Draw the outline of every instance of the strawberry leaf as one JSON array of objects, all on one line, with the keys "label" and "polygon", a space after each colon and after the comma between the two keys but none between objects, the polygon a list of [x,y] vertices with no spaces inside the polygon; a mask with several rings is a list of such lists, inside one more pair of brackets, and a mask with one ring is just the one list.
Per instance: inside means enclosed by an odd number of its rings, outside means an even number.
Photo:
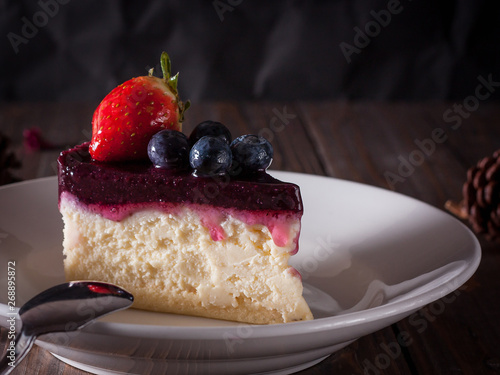
[{"label": "strawberry leaf", "polygon": [[190,100],[185,101],[187,102],[183,102],[179,101],[179,114],[180,114],[179,118],[179,122],[183,122],[184,120],[184,115],[185,111],[189,108],[191,104]]},{"label": "strawberry leaf", "polygon": [[166,81],[170,79],[171,75],[171,61],[168,54],[166,52],[162,52],[160,62],[163,75],[163,79]]},{"label": "strawberry leaf", "polygon": [[174,76],[170,77],[167,81],[168,84],[175,94],[176,92],[177,94],[177,88],[179,73],[178,73]]}]

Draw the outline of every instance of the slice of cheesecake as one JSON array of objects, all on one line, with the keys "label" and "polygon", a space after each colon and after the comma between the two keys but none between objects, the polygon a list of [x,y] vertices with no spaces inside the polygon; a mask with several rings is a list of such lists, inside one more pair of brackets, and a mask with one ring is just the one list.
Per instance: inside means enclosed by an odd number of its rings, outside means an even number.
[{"label": "slice of cheesecake", "polygon": [[299,186],[279,181],[264,172],[247,177],[197,177],[188,171],[183,172],[160,169],[147,162],[105,163],[95,161],[90,157],[88,144],[84,144],[62,153],[59,158],[59,206],[64,222],[64,268],[68,280],[89,279],[114,283],[130,291],[135,297],[134,308],[261,324],[281,323],[313,319],[312,314],[302,295],[303,289],[300,274],[288,264],[289,257],[297,252],[301,218],[303,210]]}]

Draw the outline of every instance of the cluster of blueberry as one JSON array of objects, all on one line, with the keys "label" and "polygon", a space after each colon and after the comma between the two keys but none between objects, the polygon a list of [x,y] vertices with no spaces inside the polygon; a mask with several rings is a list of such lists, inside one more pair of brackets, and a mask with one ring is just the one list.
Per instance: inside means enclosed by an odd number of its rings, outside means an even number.
[{"label": "cluster of blueberry", "polygon": [[163,130],[155,134],[151,139],[148,145],[148,155],[155,167],[180,170],[192,167],[196,176],[208,176],[221,175],[227,173],[232,169],[245,173],[252,173],[266,170],[272,162],[273,154],[273,147],[265,138],[254,135],[243,135],[233,140],[230,131],[221,122],[205,121],[196,126],[188,138],[184,133],[174,130]]}]

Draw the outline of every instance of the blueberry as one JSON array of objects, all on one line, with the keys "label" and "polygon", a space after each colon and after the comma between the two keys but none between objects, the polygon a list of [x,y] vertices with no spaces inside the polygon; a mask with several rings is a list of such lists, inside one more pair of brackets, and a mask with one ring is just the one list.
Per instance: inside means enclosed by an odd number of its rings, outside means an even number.
[{"label": "blueberry", "polygon": [[210,136],[219,137],[223,139],[228,145],[231,143],[232,137],[230,132],[226,126],[219,122],[211,121],[204,121],[197,125],[193,130],[190,135],[189,140],[191,146],[195,144],[198,140],[204,136]]},{"label": "blueberry", "polygon": [[189,156],[190,166],[195,170],[195,174],[201,176],[210,176],[224,174],[228,171],[232,163],[232,155],[230,147],[224,140],[219,137],[211,136],[203,136],[192,146]]},{"label": "blueberry", "polygon": [[250,172],[265,171],[270,165],[273,159],[273,147],[265,138],[255,135],[244,135],[235,139],[230,145],[233,156],[234,169],[241,168],[243,172]]},{"label": "blueberry", "polygon": [[189,145],[187,137],[181,132],[174,130],[167,129],[157,132],[150,140],[148,146],[148,155],[153,164],[157,167],[172,169],[182,169],[188,167],[189,149]]}]

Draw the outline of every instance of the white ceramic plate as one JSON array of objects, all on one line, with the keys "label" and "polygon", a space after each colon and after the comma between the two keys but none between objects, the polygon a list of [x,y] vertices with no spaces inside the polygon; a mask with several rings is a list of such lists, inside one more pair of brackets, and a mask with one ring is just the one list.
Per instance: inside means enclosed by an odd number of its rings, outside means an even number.
[{"label": "white ceramic plate", "polygon": [[[419,201],[391,192],[355,183],[317,176],[280,172],[271,172],[279,179],[296,183],[301,187],[305,208],[299,253],[292,257],[292,263],[303,275],[305,296],[315,316],[313,321],[264,326],[257,326],[200,318],[147,312],[130,309],[104,318],[79,332],[48,335],[37,340],[38,345],[45,348],[62,360],[84,370],[97,374],[206,374],[291,373],[311,366],[360,337],[381,329],[409,315],[421,307],[450,293],[460,286],[474,273],[480,261],[480,247],[474,235],[462,224],[447,214]],[[7,262],[15,261],[16,276],[16,305],[20,306],[35,294],[53,285],[64,282],[62,260],[62,222],[57,207],[57,179],[53,177],[0,187],[0,324],[7,327]]]}]

